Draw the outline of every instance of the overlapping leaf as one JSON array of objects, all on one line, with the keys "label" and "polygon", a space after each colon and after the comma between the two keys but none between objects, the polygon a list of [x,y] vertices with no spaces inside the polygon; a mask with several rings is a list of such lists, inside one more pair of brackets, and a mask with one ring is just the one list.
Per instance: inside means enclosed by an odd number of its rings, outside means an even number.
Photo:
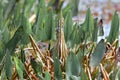
[{"label": "overlapping leaf", "polygon": [[12,69],[13,65],[12,67],[12,62],[10,53],[7,49],[6,51],[5,62],[5,67],[6,75],[8,79],[11,79],[12,73],[13,72]]},{"label": "overlapping leaf", "polygon": [[70,36],[73,30],[72,26],[73,27],[72,14],[72,12],[70,11],[69,10],[65,19],[65,23],[64,32],[66,42],[69,41],[69,40],[71,36]]},{"label": "overlapping leaf", "polygon": [[[33,27],[33,32],[35,35],[37,40],[46,40],[47,38],[46,34],[43,28],[44,28],[46,20],[47,15],[46,12],[45,1],[43,0],[41,0],[39,4],[37,15],[36,21]],[[41,35],[41,36],[40,37],[40,35]]]},{"label": "overlapping leaf", "polygon": [[62,73],[60,63],[58,58],[56,57],[54,57],[54,74],[55,80],[62,80]]},{"label": "overlapping leaf", "polygon": [[86,17],[84,23],[81,25],[82,29],[86,32],[86,36],[90,39],[92,38],[92,33],[94,28],[94,24],[93,21],[94,23],[93,17],[91,13],[90,8],[88,8],[86,15]]},{"label": "overlapping leaf", "polygon": [[22,60],[17,59],[19,58],[14,57],[14,60],[16,68],[18,74],[20,79],[23,80],[24,78],[23,77],[23,73],[25,69],[24,64],[20,61]]},{"label": "overlapping leaf", "polygon": [[45,80],[51,80],[51,76],[50,76],[49,72],[45,72]]},{"label": "overlapping leaf", "polygon": [[119,18],[117,12],[115,12],[113,17],[110,31],[108,39],[108,43],[109,42],[112,44],[116,38],[117,39],[118,39],[119,29]]},{"label": "overlapping leaf", "polygon": [[97,41],[98,32],[98,28],[97,21],[98,18],[95,18],[94,21],[94,29],[92,35],[92,41],[95,42]]},{"label": "overlapping leaf", "polygon": [[8,49],[11,53],[10,52],[11,55],[14,54],[14,51],[18,42],[19,42],[24,34],[23,33],[24,29],[23,31],[23,26],[20,26],[15,33],[11,40],[9,40],[9,41],[6,45],[6,51]]},{"label": "overlapping leaf", "polygon": [[[69,80],[70,78],[74,79],[76,77],[71,77],[74,76],[78,77],[80,73],[80,64],[78,58],[74,53],[69,53],[71,54],[67,57],[66,66],[66,79]],[[74,67],[73,68],[73,66],[74,66]]]},{"label": "overlapping leaf", "polygon": [[103,38],[97,45],[94,51],[91,56],[90,61],[90,65],[93,70],[96,66],[98,66],[104,55],[106,48]]}]

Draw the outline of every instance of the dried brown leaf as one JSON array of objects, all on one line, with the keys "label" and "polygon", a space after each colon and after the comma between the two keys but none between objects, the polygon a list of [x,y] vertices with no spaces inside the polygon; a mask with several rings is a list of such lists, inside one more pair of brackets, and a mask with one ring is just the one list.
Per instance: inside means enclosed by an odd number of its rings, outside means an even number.
[{"label": "dried brown leaf", "polygon": [[[35,43],[35,41],[31,35],[29,35],[30,40],[33,47],[33,48],[36,48],[37,51],[38,51],[42,59],[45,61],[45,58],[44,56],[36,43]],[[35,49],[34,50],[35,50]],[[34,55],[34,54],[33,54]]]},{"label": "dried brown leaf", "polygon": [[109,77],[108,73],[106,71],[100,62],[100,68],[102,72],[104,79],[105,80],[110,80]]}]

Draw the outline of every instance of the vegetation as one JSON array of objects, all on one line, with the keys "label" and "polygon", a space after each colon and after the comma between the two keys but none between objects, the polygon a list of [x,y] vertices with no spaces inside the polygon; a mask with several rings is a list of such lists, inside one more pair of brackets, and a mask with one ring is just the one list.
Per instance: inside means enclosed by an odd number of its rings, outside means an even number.
[{"label": "vegetation", "polygon": [[[98,19],[96,18],[94,19],[89,8],[88,8],[85,20],[82,24],[78,24],[72,20],[72,15],[76,15],[76,6],[77,2],[74,3],[70,2],[66,7],[62,8],[64,1],[60,0],[55,0],[57,1],[51,0],[45,3],[45,0],[0,0],[0,79],[3,80],[18,80],[16,79],[25,80],[23,79],[30,80],[116,80],[116,79],[120,80],[120,66],[118,66],[120,59],[120,49],[118,44],[119,28],[119,18],[117,12],[115,12],[112,21],[110,33],[106,39],[101,39],[98,43],[97,41],[99,28]],[[5,2],[8,1],[8,3]]]}]

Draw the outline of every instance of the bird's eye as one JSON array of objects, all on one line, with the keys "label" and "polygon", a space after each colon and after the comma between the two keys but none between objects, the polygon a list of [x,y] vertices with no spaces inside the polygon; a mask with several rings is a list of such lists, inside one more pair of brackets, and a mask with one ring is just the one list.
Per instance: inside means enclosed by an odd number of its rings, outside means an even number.
[{"label": "bird's eye", "polygon": [[43,45],[43,47],[46,47],[46,45]]}]

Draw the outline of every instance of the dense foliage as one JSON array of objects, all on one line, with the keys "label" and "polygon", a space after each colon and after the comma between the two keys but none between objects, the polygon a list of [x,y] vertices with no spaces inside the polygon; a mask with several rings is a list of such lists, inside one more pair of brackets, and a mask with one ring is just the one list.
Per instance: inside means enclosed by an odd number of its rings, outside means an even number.
[{"label": "dense foliage", "polygon": [[90,8],[88,8],[86,15],[85,21],[81,24],[77,23],[72,20],[72,16],[77,14],[78,0],[71,0],[67,6],[63,7],[64,0],[52,0],[48,1],[42,0],[0,0],[0,79],[3,80],[18,80],[16,79],[25,80],[23,79],[32,80],[88,80],[115,80],[120,79],[119,74],[120,76],[120,66],[118,66],[120,59],[120,49],[118,44],[119,28],[119,18],[117,12],[115,12],[112,20],[111,29],[109,35],[106,39],[102,39],[97,43],[98,36],[97,34],[101,32],[100,28],[102,28],[102,22],[100,26],[98,19],[93,17],[91,13]]}]

